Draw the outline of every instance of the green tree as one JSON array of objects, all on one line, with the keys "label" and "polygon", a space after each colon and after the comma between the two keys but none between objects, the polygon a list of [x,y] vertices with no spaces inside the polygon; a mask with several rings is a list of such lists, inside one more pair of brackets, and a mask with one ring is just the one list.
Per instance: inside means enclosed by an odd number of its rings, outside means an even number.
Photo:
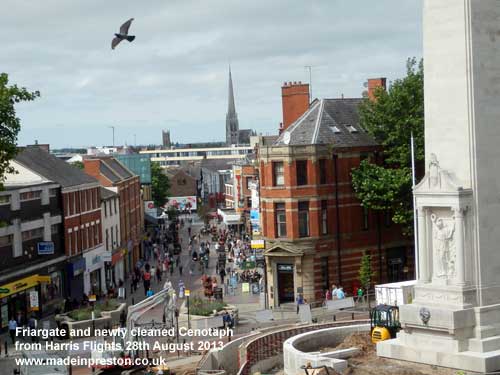
[{"label": "green tree", "polygon": [[79,161],[77,161],[70,163],[70,164],[75,167],[83,170],[84,169],[84,165],[83,162]]},{"label": "green tree", "polygon": [[151,164],[152,188],[152,197],[154,202],[157,207],[163,207],[168,200],[169,191],[170,187],[170,182],[168,176],[164,172],[159,163],[153,161]]},{"label": "green tree", "polygon": [[383,146],[381,157],[376,160],[364,159],[359,167],[352,170],[352,178],[354,190],[363,207],[380,211],[388,211],[392,213],[392,222],[402,225],[403,233],[409,235],[413,234],[413,210],[410,136],[413,131],[416,163],[424,161],[424,115],[423,60],[419,62],[415,58],[407,60],[407,74],[404,78],[395,80],[387,91],[380,89],[375,92],[375,100],[365,100],[360,107],[360,125]]},{"label": "green tree", "polygon": [[41,95],[38,91],[31,92],[24,88],[20,88],[16,85],[10,85],[7,73],[1,73],[0,76],[0,189],[3,188],[3,183],[6,173],[13,173],[16,171],[9,165],[9,161],[14,158],[17,152],[17,137],[21,127],[21,121],[16,115],[15,105],[19,103],[34,100]]},{"label": "green tree", "polygon": [[359,271],[358,275],[361,286],[365,291],[365,295],[367,296],[368,306],[370,306],[369,296],[369,292],[371,285],[371,281],[374,274],[372,270],[371,263],[371,256],[365,252],[362,257]]}]

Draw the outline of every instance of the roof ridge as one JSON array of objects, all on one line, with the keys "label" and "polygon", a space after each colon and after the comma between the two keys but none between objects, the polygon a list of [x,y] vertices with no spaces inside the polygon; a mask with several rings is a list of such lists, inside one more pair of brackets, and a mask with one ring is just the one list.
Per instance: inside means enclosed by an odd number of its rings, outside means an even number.
[{"label": "roof ridge", "polygon": [[317,139],[319,131],[319,126],[321,122],[324,110],[324,99],[321,99],[320,102],[320,106],[319,111],[316,122],[315,127],[311,141],[311,144],[316,144]]}]

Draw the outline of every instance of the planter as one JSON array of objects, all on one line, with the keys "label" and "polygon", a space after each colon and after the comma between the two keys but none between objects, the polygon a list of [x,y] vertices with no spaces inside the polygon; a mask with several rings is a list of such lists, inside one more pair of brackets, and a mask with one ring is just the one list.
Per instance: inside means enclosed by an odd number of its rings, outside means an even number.
[{"label": "planter", "polygon": [[[190,314],[191,328],[223,328],[224,326],[222,319],[222,314],[223,316],[225,310],[232,314],[234,319],[234,324],[237,325],[238,321],[238,307],[231,305],[227,305],[224,309],[214,314],[213,313],[209,316],[203,316]],[[188,316],[187,311],[186,302],[184,302],[180,309],[179,318],[179,326],[186,327],[188,326]]]},{"label": "planter", "polygon": [[55,320],[61,328],[67,329],[68,334],[66,338],[73,338],[82,337],[82,335],[71,335],[71,330],[90,329],[92,335],[92,328],[100,329],[111,328],[120,324],[120,316],[123,310],[127,308],[127,303],[121,303],[117,309],[113,310],[105,311],[101,311],[101,317],[93,320],[92,319],[82,320],[77,321],[69,317],[68,314],[59,314],[55,316]]}]

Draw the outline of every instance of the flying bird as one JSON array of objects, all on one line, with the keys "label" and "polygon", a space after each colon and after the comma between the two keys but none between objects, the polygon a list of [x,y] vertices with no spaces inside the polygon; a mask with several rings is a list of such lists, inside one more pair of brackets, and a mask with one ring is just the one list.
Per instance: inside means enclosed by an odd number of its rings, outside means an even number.
[{"label": "flying bird", "polygon": [[115,33],[115,37],[112,41],[112,49],[114,50],[115,48],[121,41],[125,39],[131,42],[135,39],[135,36],[129,35],[128,34],[129,29],[134,18],[131,18],[123,24],[121,25],[119,33]]}]

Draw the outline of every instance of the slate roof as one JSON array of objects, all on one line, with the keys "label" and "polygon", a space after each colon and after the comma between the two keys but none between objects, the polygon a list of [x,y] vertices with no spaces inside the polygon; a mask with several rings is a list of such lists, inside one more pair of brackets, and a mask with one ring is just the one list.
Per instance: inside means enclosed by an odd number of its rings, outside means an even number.
[{"label": "slate roof", "polygon": [[201,167],[215,172],[221,170],[230,170],[235,161],[234,160],[220,159],[203,159],[201,163]]},{"label": "slate roof", "polygon": [[118,194],[115,192],[111,190],[101,186],[100,190],[101,192],[101,199],[102,201],[107,200],[114,197],[118,197]]},{"label": "slate roof", "polygon": [[106,156],[108,157],[93,157],[89,159],[96,159],[100,160],[99,167],[100,173],[113,183],[116,183],[130,178],[136,176],[130,170],[119,161],[113,157]]},{"label": "slate roof", "polygon": [[14,159],[25,167],[50,180],[59,183],[63,188],[86,184],[97,183],[98,181],[94,178],[88,175],[82,170],[67,163],[37,146],[28,146],[28,147],[21,149]]},{"label": "slate roof", "polygon": [[[364,99],[322,99],[314,102],[308,110],[282,133],[274,143],[274,146],[297,145],[330,144],[337,147],[375,146],[379,144],[359,126],[359,119],[358,108]],[[289,143],[285,142],[288,133],[290,137]]]}]

